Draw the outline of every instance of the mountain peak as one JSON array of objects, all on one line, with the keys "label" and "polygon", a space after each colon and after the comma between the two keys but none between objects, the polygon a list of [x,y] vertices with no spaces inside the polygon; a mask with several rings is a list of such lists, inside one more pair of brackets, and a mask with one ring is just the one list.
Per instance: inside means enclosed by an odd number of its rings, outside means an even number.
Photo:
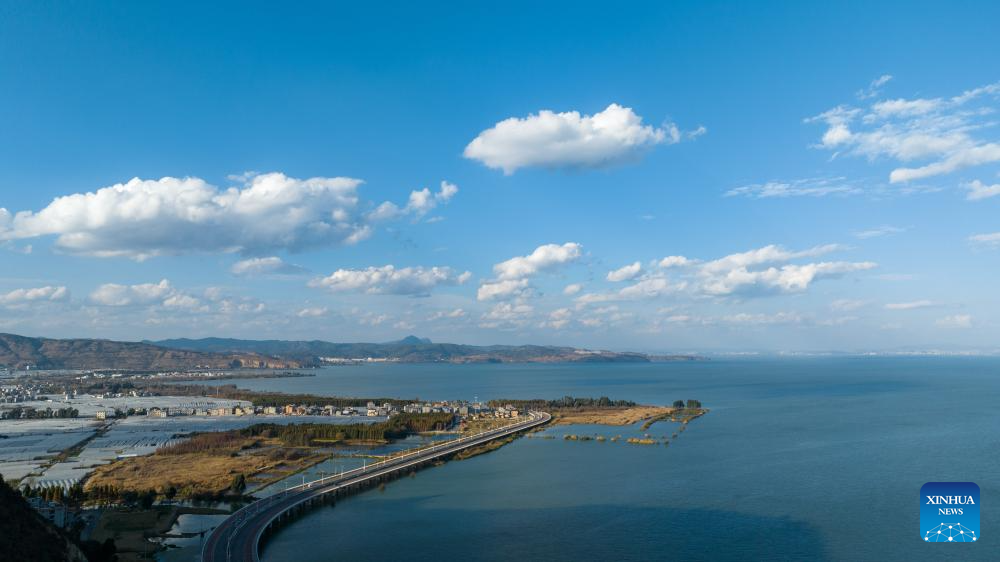
[{"label": "mountain peak", "polygon": [[421,338],[414,335],[410,335],[399,340],[391,343],[405,345],[425,345],[432,344],[432,341],[428,338]]}]

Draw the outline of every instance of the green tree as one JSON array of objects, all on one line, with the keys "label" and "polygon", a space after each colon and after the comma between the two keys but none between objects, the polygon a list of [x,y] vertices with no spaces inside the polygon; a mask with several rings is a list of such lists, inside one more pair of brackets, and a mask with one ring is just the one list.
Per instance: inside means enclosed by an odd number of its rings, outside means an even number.
[{"label": "green tree", "polygon": [[155,501],[156,495],[153,490],[147,490],[138,497],[140,507],[144,509],[150,509]]}]

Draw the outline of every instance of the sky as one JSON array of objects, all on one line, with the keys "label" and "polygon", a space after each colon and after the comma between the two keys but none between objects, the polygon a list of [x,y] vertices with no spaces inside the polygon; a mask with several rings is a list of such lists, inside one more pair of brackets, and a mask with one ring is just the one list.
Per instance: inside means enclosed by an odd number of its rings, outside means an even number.
[{"label": "sky", "polygon": [[989,350],[1000,348],[996,279],[1000,254],[1000,40],[994,30],[1000,6],[991,2],[943,3],[660,2],[613,5],[584,2],[269,4],[11,2],[0,5],[0,331],[34,336],[139,339],[218,337],[387,341],[411,334],[456,343],[531,343],[662,352]]}]

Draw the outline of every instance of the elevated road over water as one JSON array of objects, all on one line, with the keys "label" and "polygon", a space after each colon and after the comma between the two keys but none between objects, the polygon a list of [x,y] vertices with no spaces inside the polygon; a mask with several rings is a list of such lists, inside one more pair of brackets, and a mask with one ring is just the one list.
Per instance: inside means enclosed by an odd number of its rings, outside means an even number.
[{"label": "elevated road over water", "polygon": [[203,562],[259,561],[259,546],[264,533],[290,514],[327,498],[365,488],[375,482],[415,469],[423,464],[541,425],[549,421],[552,417],[547,413],[531,412],[526,419],[504,427],[402,453],[364,467],[326,477],[299,485],[248,505],[235,512],[212,531],[204,545],[202,553]]}]

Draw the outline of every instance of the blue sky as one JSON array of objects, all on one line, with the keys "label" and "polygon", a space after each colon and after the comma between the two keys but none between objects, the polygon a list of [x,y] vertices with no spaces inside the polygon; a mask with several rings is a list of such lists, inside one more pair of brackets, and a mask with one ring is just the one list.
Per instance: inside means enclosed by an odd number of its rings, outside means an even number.
[{"label": "blue sky", "polygon": [[999,329],[995,285],[1000,237],[1000,151],[997,5],[990,3],[941,4],[657,3],[615,6],[581,3],[506,3],[499,5],[270,6],[181,4],[99,5],[16,2],[0,7],[0,209],[0,330],[33,335],[135,339],[207,335],[381,341],[415,333],[437,340],[473,343],[548,343],[641,350],[743,350],[994,349]]}]

